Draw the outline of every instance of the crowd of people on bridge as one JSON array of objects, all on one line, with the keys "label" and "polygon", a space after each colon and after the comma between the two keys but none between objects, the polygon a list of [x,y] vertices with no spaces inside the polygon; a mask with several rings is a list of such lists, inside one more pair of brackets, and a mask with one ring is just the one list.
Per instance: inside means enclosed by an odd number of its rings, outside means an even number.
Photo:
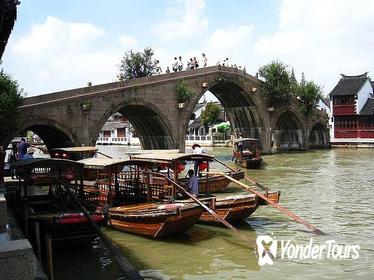
[{"label": "crowd of people on bridge", "polygon": [[[202,53],[200,60],[195,56],[191,57],[184,62],[182,56],[175,56],[172,65],[166,67],[165,72],[162,70],[160,62],[157,58],[149,62],[148,65],[139,68],[137,65],[133,64],[131,71],[131,78],[143,77],[138,72],[146,72],[146,76],[150,76],[162,74],[168,74],[172,72],[178,72],[196,69],[206,67],[208,66],[208,59],[205,53]],[[226,57],[220,61],[215,64],[218,66],[222,66],[231,67],[245,71],[245,67],[238,66],[235,64],[229,64],[229,59],[230,58]]]}]

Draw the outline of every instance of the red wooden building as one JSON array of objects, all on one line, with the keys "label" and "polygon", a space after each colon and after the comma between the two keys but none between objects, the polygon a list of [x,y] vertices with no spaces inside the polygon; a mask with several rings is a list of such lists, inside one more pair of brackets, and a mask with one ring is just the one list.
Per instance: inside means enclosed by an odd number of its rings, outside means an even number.
[{"label": "red wooden building", "polygon": [[374,107],[373,84],[367,74],[365,73],[357,76],[352,76],[342,75],[342,77],[330,94],[330,99],[332,111],[333,123],[333,131],[331,140],[332,144],[343,144],[366,145],[374,145]]}]

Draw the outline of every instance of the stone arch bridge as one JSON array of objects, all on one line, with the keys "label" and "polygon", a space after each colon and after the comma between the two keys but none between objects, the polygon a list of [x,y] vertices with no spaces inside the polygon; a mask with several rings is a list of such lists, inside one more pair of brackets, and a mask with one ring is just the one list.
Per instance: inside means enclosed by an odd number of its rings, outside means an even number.
[{"label": "stone arch bridge", "polygon": [[[300,111],[296,100],[286,107],[278,108],[268,108],[260,92],[260,81],[254,77],[240,70],[228,67],[213,66],[204,68],[110,83],[58,92],[25,98],[23,104],[20,108],[22,116],[20,122],[19,131],[30,130],[39,135],[49,149],[63,146],[94,145],[101,129],[109,117],[115,112],[119,112],[126,116],[134,127],[144,149],[174,149],[185,150],[185,137],[189,121],[195,106],[202,95],[208,90],[216,96],[224,108],[235,133],[241,132],[244,137],[255,137],[260,139],[264,153],[270,153],[275,150],[295,149],[304,150],[313,147],[327,147],[329,142],[325,115],[317,110],[313,117],[306,118]],[[176,83],[180,80],[184,80],[189,88],[195,93],[191,100],[181,109],[177,102]]]}]

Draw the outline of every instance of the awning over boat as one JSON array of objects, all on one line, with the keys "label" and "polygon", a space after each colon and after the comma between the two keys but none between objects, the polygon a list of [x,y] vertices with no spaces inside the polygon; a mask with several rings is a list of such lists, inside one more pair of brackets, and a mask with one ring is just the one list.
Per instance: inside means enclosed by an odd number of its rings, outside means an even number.
[{"label": "awning over boat", "polygon": [[71,147],[55,148],[51,150],[52,152],[55,151],[72,152],[95,152],[99,150],[96,147],[92,146],[83,146],[81,147]]},{"label": "awning over boat", "polygon": [[214,156],[209,155],[205,154],[197,154],[177,153],[167,153],[163,154],[143,154],[135,155],[131,156],[131,159],[138,159],[163,162],[162,161],[166,162],[170,162],[178,160],[179,161],[184,160],[188,161],[189,160],[193,161],[198,160],[213,161],[214,157]]},{"label": "awning over boat", "polygon": [[258,142],[259,140],[260,139],[252,138],[240,138],[236,139],[232,142],[234,143],[243,142],[248,142],[246,141],[251,142]]},{"label": "awning over boat", "polygon": [[33,158],[35,159],[30,159],[18,161],[14,165],[15,168],[29,169],[38,168],[83,168],[83,164],[75,161],[63,159],[49,158]]},{"label": "awning over boat", "polygon": [[122,166],[126,165],[126,161],[128,160],[120,159],[100,158],[88,158],[80,160],[78,162],[84,165],[85,168],[90,169],[104,169],[108,167],[117,165],[118,166]]}]

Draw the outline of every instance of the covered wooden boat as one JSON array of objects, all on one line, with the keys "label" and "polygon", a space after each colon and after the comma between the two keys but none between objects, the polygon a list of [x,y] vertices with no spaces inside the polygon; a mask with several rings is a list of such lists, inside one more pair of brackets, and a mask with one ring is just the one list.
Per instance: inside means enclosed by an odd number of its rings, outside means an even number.
[{"label": "covered wooden boat", "polygon": [[194,203],[167,203],[168,200],[172,201],[175,194],[162,176],[159,177],[153,173],[154,163],[146,160],[123,160],[90,158],[79,161],[84,164],[84,168],[97,173],[97,182],[88,186],[85,180],[84,194],[87,198],[86,199],[100,207],[109,206],[108,211],[108,225],[116,229],[135,234],[156,238],[184,231],[191,227],[196,223],[204,209]]},{"label": "covered wooden boat", "polygon": [[[131,155],[131,159],[146,160],[159,165],[160,171],[166,174],[171,178],[183,186],[187,184],[188,180],[185,175],[187,171],[184,167],[189,166],[194,170],[195,163],[198,167],[199,177],[199,193],[221,192],[225,190],[230,183],[228,179],[220,175],[211,175],[199,173],[203,171],[209,171],[210,167],[210,163],[214,160],[214,157],[206,154],[196,154],[174,153],[168,153],[160,154],[162,153],[152,154],[149,153],[145,154]],[[237,180],[244,179],[244,172],[239,170],[227,170],[225,173]]]},{"label": "covered wooden boat", "polygon": [[136,234],[154,238],[157,238],[185,231],[192,227],[196,223],[203,212],[203,208],[194,203],[169,203],[165,204],[147,203],[134,205],[114,207],[109,209],[110,219],[110,225],[114,228],[123,231]]},{"label": "covered wooden boat", "polygon": [[252,138],[240,138],[233,141],[233,159],[235,163],[242,167],[250,169],[255,169],[260,168],[263,163],[262,158],[260,154],[260,143],[258,139]]},{"label": "covered wooden boat", "polygon": [[[88,236],[88,233],[94,233],[92,225],[88,219],[83,214],[77,200],[84,202],[82,179],[83,164],[74,161],[61,159],[36,158],[17,162],[14,165],[20,177],[19,183],[17,187],[16,194],[12,203],[24,229],[27,237],[30,228],[37,227],[59,236],[63,235],[69,238]],[[93,221],[101,225],[104,221],[104,216],[99,213],[95,213],[95,208],[88,208],[91,212],[90,216]]]}]

